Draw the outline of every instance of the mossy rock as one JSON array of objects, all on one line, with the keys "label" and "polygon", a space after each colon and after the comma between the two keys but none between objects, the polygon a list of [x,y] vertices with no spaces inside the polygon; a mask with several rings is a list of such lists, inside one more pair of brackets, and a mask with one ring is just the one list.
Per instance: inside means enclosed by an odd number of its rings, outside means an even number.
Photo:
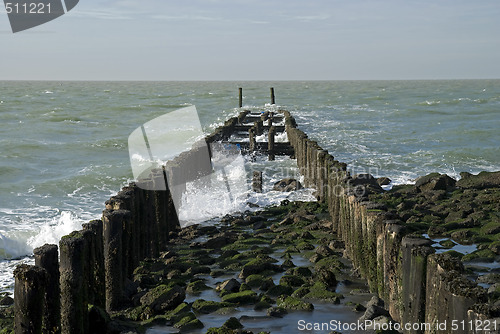
[{"label": "mossy rock", "polygon": [[264,244],[268,244],[269,240],[266,239],[261,237],[256,237],[252,238],[248,238],[239,240],[237,242],[248,246],[249,245],[255,245]]},{"label": "mossy rock", "polygon": [[491,251],[498,255],[500,255],[500,241],[493,241],[488,247]]},{"label": "mossy rock", "polygon": [[222,308],[228,307],[232,307],[234,304],[227,302],[207,301],[203,299],[199,299],[192,303],[192,310],[198,313],[208,314],[216,311]]},{"label": "mossy rock", "polygon": [[226,270],[232,271],[236,271],[240,270],[242,266],[243,266],[241,262],[236,262],[229,264],[223,267]]},{"label": "mossy rock", "polygon": [[294,245],[290,245],[292,246],[287,247],[285,251],[287,253],[300,253],[300,250]]},{"label": "mossy rock", "polygon": [[[192,329],[203,328],[203,324],[198,320],[193,312],[191,312],[184,314],[183,317],[178,320],[174,325],[174,327],[183,331]],[[199,327],[200,322],[201,323],[201,327]]]},{"label": "mossy rock", "polygon": [[178,327],[180,330],[180,332],[186,332],[198,329],[204,328],[204,324],[198,319],[194,319],[184,324],[181,325],[183,326]]},{"label": "mossy rock", "polygon": [[494,252],[489,249],[483,249],[481,250],[477,250],[469,254],[465,255],[462,259],[462,261],[466,262],[470,261],[483,262],[494,262],[497,256]]},{"label": "mossy rock", "polygon": [[14,318],[13,307],[11,306],[12,307],[4,308],[0,309],[1,313],[0,314],[0,334],[9,334],[14,333]]},{"label": "mossy rock", "polygon": [[268,296],[275,297],[281,296],[283,295],[290,296],[293,292],[294,291],[292,287],[279,284],[280,285],[274,285],[276,286],[270,288],[266,293]]},{"label": "mossy rock", "polygon": [[278,260],[268,257],[259,256],[259,257],[247,263],[241,270],[239,277],[241,278],[245,278],[251,275],[255,274],[259,274],[266,275],[266,273],[279,272],[283,271],[281,267],[273,263]]},{"label": "mossy rock", "polygon": [[223,302],[242,304],[250,304],[254,303],[258,301],[258,296],[254,291],[250,290],[246,290],[244,291],[235,293],[231,293],[223,296],[221,299],[222,303]]},{"label": "mossy rock", "polygon": [[256,265],[268,263],[275,263],[279,262],[278,260],[265,254],[258,254],[255,259],[252,260],[247,263],[249,265]]},{"label": "mossy rock", "polygon": [[233,334],[235,331],[226,327],[222,326],[223,327],[212,327],[208,329],[207,334]]},{"label": "mossy rock", "polygon": [[305,299],[314,299],[319,300],[328,301],[334,304],[338,304],[340,303],[340,299],[344,298],[342,294],[340,294],[327,290],[327,288],[325,284],[320,282],[316,282],[313,286],[309,288],[310,292],[306,294],[302,297]]},{"label": "mossy rock", "polygon": [[310,288],[308,287],[301,287],[299,288],[293,292],[291,296],[297,298],[302,298],[310,292]]},{"label": "mossy rock", "polygon": [[299,276],[303,278],[309,278],[313,275],[311,270],[307,267],[296,267],[286,271],[287,274]]},{"label": "mossy rock", "polygon": [[445,240],[444,240],[438,243],[442,246],[442,247],[448,249],[453,248],[456,244],[456,243],[449,239]]},{"label": "mossy rock", "polygon": [[473,175],[469,173],[464,172],[460,173],[461,179],[457,182],[457,186],[461,188],[470,189],[484,189],[496,187],[500,186],[500,172],[490,172],[482,171],[477,175]]},{"label": "mossy rock", "polygon": [[249,286],[253,288],[259,288],[262,284],[265,278],[263,275],[258,274],[254,274],[249,276],[245,279],[245,283]]},{"label": "mossy rock", "polygon": [[298,298],[289,296],[287,297],[279,297],[277,301],[277,306],[283,308],[287,310],[307,311],[311,311],[315,310],[313,304],[304,301]]},{"label": "mossy rock", "polygon": [[168,312],[167,315],[170,316],[178,316],[176,315],[187,313],[191,311],[191,306],[188,304],[184,302],[179,305],[173,310]]},{"label": "mossy rock", "polygon": [[279,284],[285,286],[298,287],[302,286],[305,282],[300,276],[292,275],[286,275],[282,276],[279,282]]},{"label": "mossy rock", "polygon": [[271,307],[267,309],[267,316],[279,318],[281,318],[283,317],[288,313],[287,310],[281,307]]},{"label": "mossy rock", "polygon": [[266,301],[260,301],[256,303],[254,307],[254,310],[259,311],[267,309],[270,307],[271,307],[272,304],[271,304]]},{"label": "mossy rock", "polygon": [[238,310],[234,307],[223,307],[212,313],[219,315],[226,315],[238,313]]},{"label": "mossy rock", "polygon": [[209,290],[212,289],[212,288],[206,285],[203,280],[198,280],[188,284],[186,288],[186,292],[192,294],[198,294],[205,290]]},{"label": "mossy rock", "polygon": [[464,255],[464,254],[454,250],[450,250],[445,252],[442,254],[446,254],[449,255],[454,258],[462,259]]},{"label": "mossy rock", "polygon": [[321,269],[324,268],[334,271],[335,273],[339,273],[344,267],[343,263],[340,261],[338,257],[334,256],[330,256],[322,259],[317,262],[314,267],[316,271]]},{"label": "mossy rock", "polygon": [[293,260],[287,259],[282,263],[281,267],[284,268],[291,268],[295,267],[295,264],[291,261]]},{"label": "mossy rock", "polygon": [[166,310],[170,310],[174,309],[185,300],[185,290],[177,285],[170,287],[166,285],[160,285],[155,288],[148,291],[145,295],[140,298],[140,301],[143,306],[147,306],[156,312],[161,312]]},{"label": "mossy rock", "polygon": [[314,250],[315,248],[316,247],[312,244],[308,242],[304,241],[302,241],[295,247],[299,250]]},{"label": "mossy rock", "polygon": [[223,325],[223,327],[226,327],[233,330],[239,329],[243,328],[243,326],[237,318],[233,317],[230,317]]}]

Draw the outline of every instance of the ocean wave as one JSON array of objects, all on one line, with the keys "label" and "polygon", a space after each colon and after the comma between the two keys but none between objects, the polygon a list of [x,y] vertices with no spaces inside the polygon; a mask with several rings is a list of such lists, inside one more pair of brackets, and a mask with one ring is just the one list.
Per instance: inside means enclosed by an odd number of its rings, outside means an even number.
[{"label": "ocean wave", "polygon": [[62,211],[60,215],[54,218],[50,221],[39,227],[38,231],[34,230],[23,230],[11,231],[0,233],[0,260],[7,260],[18,259],[32,254],[34,249],[45,244],[58,244],[61,237],[81,228],[84,221],[69,211]]},{"label": "ocean wave", "polygon": [[0,232],[0,260],[11,259],[16,259],[27,255],[32,253],[33,248],[26,244],[26,240],[21,236],[8,236]]}]

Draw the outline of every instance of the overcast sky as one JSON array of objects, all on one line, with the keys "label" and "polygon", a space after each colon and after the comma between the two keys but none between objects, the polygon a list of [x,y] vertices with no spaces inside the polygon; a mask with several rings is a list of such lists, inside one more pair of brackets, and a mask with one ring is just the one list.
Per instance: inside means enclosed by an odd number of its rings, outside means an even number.
[{"label": "overcast sky", "polygon": [[285,1],[261,0],[175,0],[80,0],[79,4],[67,14],[51,22],[13,35],[3,5],[0,14],[0,79],[73,80],[311,80],[500,78],[500,0],[289,0]]}]

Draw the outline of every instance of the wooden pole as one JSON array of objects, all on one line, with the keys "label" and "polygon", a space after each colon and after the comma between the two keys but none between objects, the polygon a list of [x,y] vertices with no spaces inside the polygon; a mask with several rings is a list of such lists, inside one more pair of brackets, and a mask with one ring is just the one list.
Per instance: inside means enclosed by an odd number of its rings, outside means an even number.
[{"label": "wooden pole", "polygon": [[275,97],[274,88],[272,87],[270,88],[271,96],[271,104],[274,104],[272,105],[276,104],[275,101]]},{"label": "wooden pole", "polygon": [[243,102],[243,88],[240,87],[239,90],[239,108],[242,108]]},{"label": "wooden pole", "polygon": [[41,247],[34,249],[35,265],[39,267],[44,268],[47,272],[47,287],[45,293],[45,302],[43,323],[43,327],[50,333],[59,333],[60,329],[60,280],[58,254],[58,246],[46,244]]},{"label": "wooden pole", "polygon": [[258,193],[262,193],[262,172],[260,171],[255,171],[253,172],[252,189],[253,191]]},{"label": "wooden pole", "polygon": [[14,299],[15,301],[14,310],[15,317],[14,322],[15,334],[43,334],[44,303],[47,281],[47,273],[45,269],[37,266],[32,266],[25,264],[17,266],[14,271],[15,283]]},{"label": "wooden pole", "polygon": [[256,148],[255,128],[256,127],[251,127],[253,128],[249,129],[249,148],[250,152],[253,152]]},{"label": "wooden pole", "polygon": [[275,159],[275,148],[274,150],[275,142],[275,127],[271,127],[269,130],[268,135],[268,157],[269,161],[274,161]]},{"label": "wooden pole", "polygon": [[270,112],[267,119],[268,121],[268,127],[271,128],[272,126],[274,113],[272,112]]}]

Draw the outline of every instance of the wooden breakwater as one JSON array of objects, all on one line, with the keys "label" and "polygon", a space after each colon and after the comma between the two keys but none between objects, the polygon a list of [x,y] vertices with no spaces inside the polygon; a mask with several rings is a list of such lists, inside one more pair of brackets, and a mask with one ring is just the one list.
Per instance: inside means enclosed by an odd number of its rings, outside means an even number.
[{"label": "wooden breakwater", "polygon": [[[267,112],[252,113],[247,110],[228,120],[205,139],[205,145],[194,144],[192,149],[179,155],[165,165],[155,169],[136,182],[132,182],[107,201],[101,219],[84,224],[82,229],[61,238],[59,245],[45,245],[34,250],[35,266],[21,265],[15,270],[14,314],[15,333],[44,333],[85,334],[94,331],[89,315],[95,307],[110,314],[123,307],[127,296],[127,286],[132,278],[134,270],[141,260],[158,257],[171,238],[175,238],[180,228],[179,220],[174,205],[181,195],[187,181],[194,180],[212,171],[210,146],[215,143],[225,143],[236,145],[244,153],[255,153],[268,154],[271,160],[276,155],[292,155],[293,150],[288,143],[275,143],[274,136],[286,128],[281,125],[272,125],[283,121],[283,116]],[[265,132],[269,132],[269,143],[257,142],[255,137]],[[177,189],[171,192],[169,186]],[[239,133],[244,136],[233,136]]]},{"label": "wooden breakwater", "polygon": [[[335,231],[346,244],[346,253],[369,283],[371,290],[384,299],[393,318],[403,324],[448,324],[446,329],[438,330],[433,326],[412,328],[405,333],[455,333],[451,324],[456,320],[461,333],[496,333],[480,331],[469,322],[491,319],[491,312],[483,290],[465,278],[463,264],[444,255],[436,255],[428,240],[408,235],[404,225],[380,203],[369,202],[367,195],[371,189],[377,190],[371,176],[351,177],[346,164],[338,161],[297,127],[295,120],[288,111],[253,114],[249,111],[242,111],[239,115],[228,120],[205,140],[208,145],[218,142],[235,144],[246,153],[258,152],[268,155],[271,161],[278,154],[294,156],[307,186],[315,188],[318,200],[328,203]],[[207,146],[195,146],[192,150],[184,153],[163,167],[152,171],[149,176],[128,185],[107,201],[102,219],[89,222],[82,229],[62,238],[59,245],[59,260],[57,245],[46,245],[35,250],[35,266],[20,265],[15,272],[15,333],[91,333],[95,325],[89,318],[96,308],[112,314],[126,304],[127,288],[134,270],[142,259],[158,257],[160,252],[179,231],[180,227],[174,204],[176,200],[168,188],[168,184],[183,188],[183,181],[211,172],[211,167],[207,156],[211,154]],[[279,131],[287,131],[288,143],[276,143],[273,138]],[[256,136],[268,133],[267,142],[257,142]],[[154,184],[164,185],[165,190],[144,190],[154,188]]]},{"label": "wooden breakwater", "polygon": [[[345,243],[346,253],[369,283],[370,289],[385,301],[393,319],[404,325],[408,324],[408,330],[403,327],[405,333],[499,333],[498,319],[492,319],[494,306],[488,303],[485,289],[466,278],[463,264],[449,255],[436,254],[430,240],[409,234],[402,222],[381,203],[368,201],[368,196],[371,187],[376,191],[378,186],[372,176],[367,174],[352,178],[347,169],[347,165],[338,161],[298,128],[294,119],[289,112],[285,111],[287,133],[290,144],[294,147],[298,166],[305,179],[305,185],[316,188],[318,200],[327,202],[333,222],[334,230]],[[490,324],[487,331],[485,324]]]}]

